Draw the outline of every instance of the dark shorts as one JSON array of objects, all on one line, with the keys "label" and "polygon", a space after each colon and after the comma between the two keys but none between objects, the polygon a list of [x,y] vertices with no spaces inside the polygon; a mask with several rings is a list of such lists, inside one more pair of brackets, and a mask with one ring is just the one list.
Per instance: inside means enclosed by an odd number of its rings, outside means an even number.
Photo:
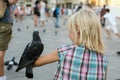
[{"label": "dark shorts", "polygon": [[0,22],[0,51],[3,51],[8,49],[8,45],[10,41],[12,32],[12,27],[10,23],[6,23]]}]

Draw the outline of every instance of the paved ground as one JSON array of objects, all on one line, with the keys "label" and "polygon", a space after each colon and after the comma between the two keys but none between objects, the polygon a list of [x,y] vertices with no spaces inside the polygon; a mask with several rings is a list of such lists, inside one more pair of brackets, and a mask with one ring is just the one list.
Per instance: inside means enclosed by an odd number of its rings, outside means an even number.
[{"label": "paved ground", "polygon": [[[25,47],[27,43],[31,41],[32,39],[32,32],[33,32],[35,28],[33,26],[33,20],[32,18],[28,18],[23,21],[18,23],[15,22],[13,28],[13,37],[10,43],[9,48],[5,57],[5,61],[10,60],[14,55],[16,58],[15,60],[18,62]],[[63,44],[67,44],[71,43],[70,39],[68,37],[67,27],[63,26],[63,19],[60,20],[60,28],[58,29],[58,33],[59,34],[55,35],[55,31],[53,23],[53,19],[51,19],[47,22],[46,27],[47,30],[46,33],[44,33],[42,32],[43,28],[41,27],[37,27],[38,31],[39,30],[41,38],[45,46],[45,48],[43,54],[43,55],[53,51],[54,50],[59,46]],[[105,54],[107,57],[109,61],[108,70],[108,79],[106,80],[114,80],[118,78],[120,78],[120,56],[116,54],[116,51],[120,51],[120,39],[118,39],[113,33],[112,36],[112,40],[108,40],[106,39],[106,35],[104,30],[102,30],[103,34],[103,36],[106,48],[106,52]],[[30,79],[33,80],[52,80],[54,76],[54,74],[57,68],[57,61],[56,63],[52,63],[41,67],[35,68],[34,69],[34,79]],[[5,72],[9,80],[30,80],[25,77],[25,71],[24,69],[18,72],[15,72],[16,67],[15,66],[12,70],[8,71],[7,71],[5,67]],[[19,32],[18,33],[17,28],[21,28],[21,31]],[[119,31],[120,33],[120,24],[118,24]],[[29,27],[27,30],[26,26],[30,26]],[[117,22],[120,22],[120,20],[117,20]]]}]

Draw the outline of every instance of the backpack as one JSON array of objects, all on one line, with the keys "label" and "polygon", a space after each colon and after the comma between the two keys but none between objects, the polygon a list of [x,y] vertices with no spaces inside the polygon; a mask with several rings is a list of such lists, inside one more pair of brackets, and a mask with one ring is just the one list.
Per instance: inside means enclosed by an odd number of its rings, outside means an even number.
[{"label": "backpack", "polygon": [[0,0],[0,18],[4,17],[4,14],[6,10],[7,6],[6,2],[4,0]]},{"label": "backpack", "polygon": [[57,17],[56,10],[56,8],[53,12],[53,17],[57,18],[55,17]]}]

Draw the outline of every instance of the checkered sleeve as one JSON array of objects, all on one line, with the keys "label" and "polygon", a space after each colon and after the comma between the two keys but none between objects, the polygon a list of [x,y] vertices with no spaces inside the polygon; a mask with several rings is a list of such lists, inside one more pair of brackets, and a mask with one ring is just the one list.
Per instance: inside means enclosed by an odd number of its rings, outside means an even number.
[{"label": "checkered sleeve", "polygon": [[67,51],[67,45],[63,45],[57,48],[58,52],[58,56],[61,61],[64,57],[66,55],[64,54],[63,54],[66,49]]}]

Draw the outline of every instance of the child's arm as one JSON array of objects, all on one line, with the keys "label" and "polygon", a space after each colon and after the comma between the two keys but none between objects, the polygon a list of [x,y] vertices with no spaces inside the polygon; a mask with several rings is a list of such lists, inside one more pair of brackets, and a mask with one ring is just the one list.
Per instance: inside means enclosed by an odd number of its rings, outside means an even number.
[{"label": "child's arm", "polygon": [[49,54],[42,56],[41,56],[35,61],[34,66],[34,67],[38,67],[46,64],[52,63],[59,60],[58,53],[56,49],[55,51]]}]

